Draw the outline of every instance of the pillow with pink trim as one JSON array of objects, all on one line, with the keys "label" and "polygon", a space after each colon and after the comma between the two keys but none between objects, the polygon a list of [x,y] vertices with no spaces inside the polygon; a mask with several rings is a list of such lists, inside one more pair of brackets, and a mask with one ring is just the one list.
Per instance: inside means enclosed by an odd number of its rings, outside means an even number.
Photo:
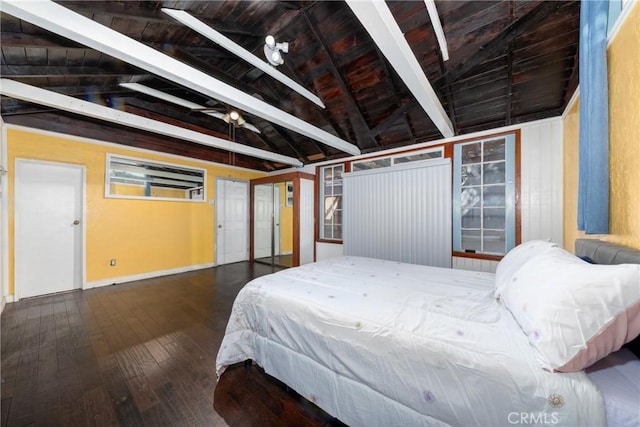
[{"label": "pillow with pink trim", "polygon": [[539,254],[545,253],[552,248],[558,247],[558,243],[540,240],[531,240],[522,243],[511,250],[506,254],[498,264],[496,269],[495,284],[495,297],[498,298],[513,279],[513,275],[528,261]]},{"label": "pillow with pink trim", "polygon": [[553,248],[547,252],[536,256],[525,263],[513,276],[513,280],[501,295],[501,301],[506,306],[529,339],[543,368],[550,371],[573,372],[582,370],[614,351],[640,334],[640,265],[633,264],[607,265],[590,264],[560,248]]}]

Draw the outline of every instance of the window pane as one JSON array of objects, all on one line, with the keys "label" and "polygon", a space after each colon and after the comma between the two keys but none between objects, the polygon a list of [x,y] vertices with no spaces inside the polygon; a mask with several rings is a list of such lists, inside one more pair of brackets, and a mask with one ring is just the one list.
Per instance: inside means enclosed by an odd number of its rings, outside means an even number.
[{"label": "window pane", "polygon": [[484,184],[505,183],[505,162],[495,162],[483,164],[483,172]]},{"label": "window pane", "polygon": [[485,208],[483,211],[483,225],[484,229],[495,229],[504,230],[505,226],[505,208]]},{"label": "window pane", "polygon": [[502,139],[487,141],[484,144],[484,157],[483,161],[486,162],[501,160],[505,160],[505,141],[506,140]]},{"label": "window pane", "polygon": [[334,180],[340,183],[342,182],[342,177],[343,167],[341,166],[336,166],[334,169]]},{"label": "window pane", "polygon": [[480,228],[481,226],[480,217],[481,213],[481,209],[475,208],[473,209],[463,210],[462,217],[462,228]]},{"label": "window pane", "polygon": [[461,230],[461,247],[462,251],[473,250],[477,252],[481,252],[481,230]]},{"label": "window pane", "polygon": [[461,170],[461,186],[480,185],[481,183],[481,165],[472,165],[470,166],[463,166]]},{"label": "window pane", "polygon": [[492,185],[490,186],[485,186],[483,190],[483,202],[484,206],[505,207],[505,185]]},{"label": "window pane", "polygon": [[488,252],[498,254],[504,254],[505,252],[506,239],[504,231],[485,231],[483,239],[484,248],[484,252]]},{"label": "window pane", "polygon": [[336,209],[333,216],[333,221],[335,225],[341,225],[342,223],[342,210],[340,209]]},{"label": "window pane", "polygon": [[480,207],[480,202],[481,198],[480,195],[480,191],[481,187],[468,187],[461,190],[461,207],[464,209],[474,207]]},{"label": "window pane", "polygon": [[328,239],[332,239],[333,237],[333,232],[332,234],[333,228],[331,225],[326,225],[325,223],[324,230],[324,238]]},{"label": "window pane", "polygon": [[352,163],[352,170],[355,171],[367,170],[391,166],[391,158],[385,158],[379,159],[357,162]]},{"label": "window pane", "polygon": [[333,168],[330,167],[322,169],[324,173],[324,182],[327,183],[331,183],[333,178]]},{"label": "window pane", "polygon": [[334,226],[334,232],[333,239],[341,240],[342,238],[342,230],[341,225],[337,225],[339,226]]},{"label": "window pane", "polygon": [[438,158],[443,158],[443,150],[436,150],[423,153],[405,156],[399,157],[394,158],[394,164],[399,164],[416,161],[423,160]]},{"label": "window pane", "polygon": [[481,143],[474,143],[472,144],[467,144],[462,147],[462,164],[477,163],[481,163]]}]

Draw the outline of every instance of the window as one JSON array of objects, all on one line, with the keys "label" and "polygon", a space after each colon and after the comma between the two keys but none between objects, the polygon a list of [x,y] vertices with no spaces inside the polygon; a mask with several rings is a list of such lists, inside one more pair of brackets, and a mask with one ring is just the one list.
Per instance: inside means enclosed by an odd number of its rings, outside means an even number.
[{"label": "window", "polygon": [[105,187],[105,196],[121,198],[148,198],[168,200],[185,200],[204,201],[206,174],[206,170],[161,162],[154,162],[130,157],[107,155],[107,161]]},{"label": "window", "polygon": [[400,155],[376,158],[352,162],[351,169],[353,172],[380,168],[389,167],[410,162],[440,158],[444,158],[444,152],[443,147],[436,147],[418,151],[413,151],[409,153],[405,153]]},{"label": "window", "polygon": [[320,188],[320,216],[321,220],[320,227],[320,238],[330,240],[342,240],[342,199],[343,189],[342,185],[343,179],[344,166],[340,164],[320,168],[319,172]]},{"label": "window", "polygon": [[515,246],[515,199],[515,134],[456,144],[454,151],[453,251],[494,255],[503,255]]}]

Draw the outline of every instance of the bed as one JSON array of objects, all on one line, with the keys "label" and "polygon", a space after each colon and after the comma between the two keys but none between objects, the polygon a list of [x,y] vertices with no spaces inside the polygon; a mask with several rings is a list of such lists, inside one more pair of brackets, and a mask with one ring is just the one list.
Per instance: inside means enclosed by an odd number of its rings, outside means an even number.
[{"label": "bed", "polygon": [[[604,399],[599,387],[581,368],[559,373],[578,359],[590,360],[591,352],[575,351],[570,363],[553,359],[541,364],[541,353],[534,345],[544,346],[544,340],[532,343],[532,338],[546,329],[541,325],[532,332],[526,330],[526,320],[518,321],[516,303],[521,295],[511,290],[508,281],[527,281],[520,275],[531,256],[520,248],[495,274],[420,266],[360,257],[339,257],[282,271],[253,280],[242,289],[236,298],[216,363],[217,375],[222,375],[227,366],[247,360],[255,361],[268,374],[280,380],[333,416],[352,426],[475,425],[605,425],[607,418]],[[639,285],[625,290],[624,299],[640,300],[640,266],[623,271]],[[546,242],[533,249],[543,252],[557,246]],[[527,277],[545,269],[535,265]],[[625,342],[634,333],[625,330]],[[587,263],[572,256],[584,267]],[[619,349],[620,339],[612,344]],[[505,283],[500,291],[499,278]]]}]

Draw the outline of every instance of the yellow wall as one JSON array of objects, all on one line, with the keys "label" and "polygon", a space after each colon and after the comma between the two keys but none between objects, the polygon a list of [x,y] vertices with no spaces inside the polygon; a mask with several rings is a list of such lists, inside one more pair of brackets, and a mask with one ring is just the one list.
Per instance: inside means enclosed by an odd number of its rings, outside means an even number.
[{"label": "yellow wall", "polygon": [[[114,146],[84,142],[72,137],[54,136],[26,130],[7,128],[8,175],[9,229],[9,293],[14,294],[13,249],[14,236],[13,217],[13,166],[16,158],[36,159],[84,165],[86,169],[86,278],[88,282],[210,263],[215,262],[214,205],[204,202],[140,200],[105,198],[104,178],[107,153],[112,153],[203,168],[207,170],[207,201],[215,198],[215,177],[231,177],[244,180],[265,176],[265,173],[248,171],[156,154],[151,154]],[[117,265],[113,268],[109,264],[110,259],[117,259]]]},{"label": "yellow wall", "polygon": [[[640,248],[640,7],[637,1],[608,49],[609,85],[610,158],[610,235],[590,235],[586,236],[633,247]],[[579,100],[565,115],[564,125],[564,247],[573,250],[575,238],[585,237],[584,233],[577,230],[578,137],[579,115]]]},{"label": "yellow wall", "polygon": [[286,182],[281,183],[276,183],[280,188],[280,249],[281,253],[293,253],[293,206],[286,206]]}]

